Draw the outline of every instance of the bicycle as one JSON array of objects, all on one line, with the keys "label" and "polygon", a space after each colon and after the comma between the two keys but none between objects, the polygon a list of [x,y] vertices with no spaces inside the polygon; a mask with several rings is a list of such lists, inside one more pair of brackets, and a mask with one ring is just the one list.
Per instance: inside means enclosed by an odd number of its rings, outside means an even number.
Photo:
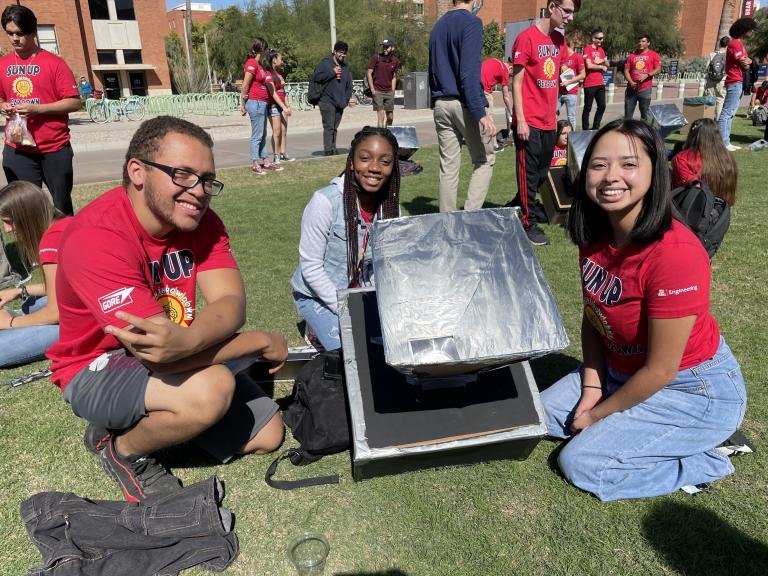
[{"label": "bicycle", "polygon": [[358,105],[371,105],[373,101],[372,97],[365,95],[363,81],[353,81],[353,96],[356,100]]},{"label": "bicycle", "polygon": [[109,121],[119,121],[123,116],[130,121],[140,121],[146,116],[146,107],[141,97],[135,96],[128,97],[120,100],[109,100],[105,95],[102,99],[91,106],[89,110],[89,115],[92,121],[96,123],[105,123]]}]

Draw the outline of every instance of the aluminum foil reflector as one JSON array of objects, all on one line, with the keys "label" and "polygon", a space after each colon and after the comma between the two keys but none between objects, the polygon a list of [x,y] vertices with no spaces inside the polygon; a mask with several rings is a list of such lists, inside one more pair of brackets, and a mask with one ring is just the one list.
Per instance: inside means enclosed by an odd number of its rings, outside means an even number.
[{"label": "aluminum foil reflector", "polygon": [[662,139],[679,130],[689,123],[676,104],[652,104],[649,108],[651,126],[658,132]]}]

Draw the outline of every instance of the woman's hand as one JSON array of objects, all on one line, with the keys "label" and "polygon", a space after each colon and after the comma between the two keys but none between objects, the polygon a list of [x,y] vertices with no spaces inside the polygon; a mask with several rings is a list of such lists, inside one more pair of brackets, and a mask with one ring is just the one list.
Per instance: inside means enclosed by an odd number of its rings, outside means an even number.
[{"label": "woman's hand", "polygon": [[21,288],[10,288],[5,290],[0,291],[0,307],[4,306],[14,300],[19,298],[21,294]]},{"label": "woman's hand", "polygon": [[9,329],[11,328],[10,324],[14,317],[11,313],[4,309],[0,309],[0,330]]},{"label": "woman's hand", "polygon": [[[582,416],[586,413],[588,413],[599,403],[603,396],[602,390],[597,388],[583,388],[581,398],[574,411],[574,421],[572,427],[573,432],[575,433],[597,421],[593,415],[589,417],[594,421],[590,421],[586,426],[583,426],[584,420],[582,420]],[[577,427],[577,422],[579,423],[579,427]]]},{"label": "woman's hand", "polygon": [[575,433],[579,432],[598,422],[601,419],[595,416],[594,416],[591,409],[583,412],[577,417],[574,420],[571,426],[572,431]]},{"label": "woman's hand", "polygon": [[289,117],[292,115],[292,109],[289,107],[285,107],[283,111],[284,115],[284,116]]}]

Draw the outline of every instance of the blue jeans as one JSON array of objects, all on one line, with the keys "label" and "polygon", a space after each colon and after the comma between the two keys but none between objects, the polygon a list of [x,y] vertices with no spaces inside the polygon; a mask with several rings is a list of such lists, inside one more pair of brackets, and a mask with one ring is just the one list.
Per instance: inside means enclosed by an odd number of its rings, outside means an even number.
[{"label": "blue jeans", "polygon": [[267,111],[267,105],[266,101],[249,99],[246,104],[246,110],[249,116],[251,124],[250,153],[252,163],[260,159],[269,157],[265,147],[266,141]]},{"label": "blue jeans", "polygon": [[339,323],[338,315],[328,308],[324,303],[317,299],[302,294],[294,291],[293,295],[296,308],[301,317],[305,320],[326,351],[331,351],[341,348]]},{"label": "blue jeans", "polygon": [[[565,477],[576,486],[595,495],[602,501],[663,495],[675,491],[683,486],[715,481],[733,472],[734,468],[728,458],[714,449],[739,427],[746,409],[746,393],[740,367],[722,337],[715,356],[693,368],[680,371],[674,381],[643,402],[625,411],[612,414],[573,436],[570,430],[574,409],[580,400],[582,379],[580,369],[564,377],[541,394],[549,435],[558,438],[571,438],[561,451],[557,462]],[[606,373],[606,397],[616,391],[629,378],[609,369]]]},{"label": "blue jeans", "polygon": [[577,125],[576,122],[576,109],[578,101],[578,94],[564,94],[559,96],[558,103],[558,113],[564,103],[566,107],[567,120],[571,123],[572,130],[576,130]]},{"label": "blue jeans", "polygon": [[[12,366],[25,364],[45,358],[45,354],[49,347],[59,339],[59,325],[46,325],[12,328],[0,331],[0,369]],[[29,314],[45,306],[47,302],[47,297],[29,297],[22,305],[23,314]]]},{"label": "blue jeans", "polygon": [[730,145],[730,137],[732,121],[736,114],[740,103],[744,85],[740,82],[728,84],[726,87],[726,94],[721,113],[718,120],[719,128],[725,146]]}]

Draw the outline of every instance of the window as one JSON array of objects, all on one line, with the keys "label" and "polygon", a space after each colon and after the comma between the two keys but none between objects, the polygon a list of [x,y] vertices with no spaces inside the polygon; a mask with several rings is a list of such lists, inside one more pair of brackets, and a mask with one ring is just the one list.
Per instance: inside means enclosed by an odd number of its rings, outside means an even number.
[{"label": "window", "polygon": [[97,50],[97,58],[99,64],[117,64],[117,55],[116,50]]},{"label": "window", "polygon": [[91,20],[109,20],[109,13],[107,0],[88,0],[89,8],[91,15]]},{"label": "window", "polygon": [[143,62],[142,59],[141,50],[123,50],[124,64],[140,64]]},{"label": "window", "polygon": [[38,43],[40,47],[54,54],[59,54],[58,46],[55,31],[54,25],[38,25]]},{"label": "window", "polygon": [[115,0],[115,4],[117,16],[117,20],[136,20],[134,8],[134,4],[133,0]]}]

